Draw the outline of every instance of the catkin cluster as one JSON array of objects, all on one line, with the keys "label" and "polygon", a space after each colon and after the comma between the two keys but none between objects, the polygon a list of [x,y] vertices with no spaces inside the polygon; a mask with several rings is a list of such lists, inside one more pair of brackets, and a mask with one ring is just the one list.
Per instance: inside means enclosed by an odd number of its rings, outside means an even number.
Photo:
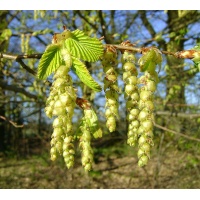
[{"label": "catkin cluster", "polygon": [[50,94],[46,102],[46,106],[45,111],[47,116],[51,118],[56,115],[56,117],[53,122],[53,132],[51,142],[51,148],[50,152],[51,156],[51,160],[55,160],[59,154],[63,155],[65,163],[68,168],[72,167],[74,163],[74,156],[75,152],[74,147],[74,137],[72,129],[72,118],[74,111],[75,104],[76,98],[76,93],[72,85],[72,78],[68,74],[70,68],[65,65],[61,65],[55,73],[54,78],[53,76],[54,81],[52,85]]},{"label": "catkin cluster", "polygon": [[138,132],[139,124],[138,117],[139,111],[138,106],[139,96],[137,82],[137,77],[138,73],[135,64],[135,59],[136,61],[134,54],[128,51],[125,51],[122,58],[123,66],[123,80],[125,84],[125,92],[126,106],[127,112],[128,130],[127,137],[128,135],[127,143],[131,146],[135,146],[136,143],[138,139]]},{"label": "catkin cluster", "polygon": [[[134,54],[127,50],[123,51],[122,61],[123,63],[123,79],[125,86],[124,90],[125,94],[127,114],[128,128],[128,136],[127,143],[131,146],[135,146],[136,143],[138,143],[138,165],[141,167],[147,164],[150,157],[150,149],[153,145],[153,122],[154,118],[153,113],[154,109],[153,98],[156,87],[158,80],[158,76],[156,70],[155,72],[156,65],[161,63],[162,59],[161,52],[155,48],[151,48],[147,49],[144,49],[143,55],[138,61],[140,68],[141,72],[145,73],[139,78],[137,78],[138,74],[135,64],[135,58]],[[121,44],[128,47],[133,45],[128,41]]]},{"label": "catkin cluster", "polygon": [[115,49],[111,49],[107,48],[104,54],[102,62],[103,68],[105,74],[104,83],[104,88],[106,100],[105,108],[106,108],[105,114],[106,118],[106,125],[110,132],[111,132],[115,131],[116,127],[116,120],[118,117],[118,105],[119,107],[118,98],[118,92],[119,90],[117,82],[118,74],[115,69],[117,64],[117,53]]}]

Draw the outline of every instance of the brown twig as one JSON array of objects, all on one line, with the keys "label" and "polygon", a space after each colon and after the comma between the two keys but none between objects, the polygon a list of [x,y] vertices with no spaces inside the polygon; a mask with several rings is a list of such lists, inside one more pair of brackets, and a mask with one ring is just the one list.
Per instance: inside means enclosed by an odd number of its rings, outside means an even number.
[{"label": "brown twig", "polygon": [[[200,57],[200,51],[194,50],[185,50],[177,52],[172,52],[161,50],[160,51],[162,54],[174,56],[174,57],[184,59],[192,59],[197,55],[199,55]],[[121,45],[119,45],[108,44],[104,45],[105,49],[107,46],[112,46],[116,48],[116,49],[123,50],[127,50],[132,51],[137,53],[141,53],[140,54],[147,51],[147,50],[153,48],[157,48],[155,47],[142,47],[140,48],[127,46]]]},{"label": "brown twig", "polygon": [[25,126],[23,125],[17,125],[16,122],[14,122],[10,120],[3,116],[0,116],[0,118],[6,121],[7,121],[13,125],[14,127],[19,128],[23,128]]},{"label": "brown twig", "polygon": [[165,127],[159,125],[154,122],[154,126],[163,130],[166,131],[173,133],[177,135],[179,135],[186,138],[187,139],[200,142],[200,139],[188,136],[182,133],[175,131],[172,130]]}]

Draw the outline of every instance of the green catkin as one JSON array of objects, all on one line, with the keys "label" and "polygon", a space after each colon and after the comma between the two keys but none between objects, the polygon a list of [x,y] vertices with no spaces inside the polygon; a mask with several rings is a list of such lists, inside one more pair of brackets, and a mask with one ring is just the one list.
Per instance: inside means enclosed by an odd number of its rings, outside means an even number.
[{"label": "green catkin", "polygon": [[59,154],[63,156],[65,162],[68,169],[74,165],[74,156],[75,152],[74,147],[74,135],[72,131],[72,119],[74,111],[76,98],[76,94],[74,89],[72,86],[72,79],[68,74],[70,67],[65,65],[61,65],[57,70],[53,78],[54,80],[52,85],[50,94],[46,102],[46,106],[45,111],[47,116],[50,117],[57,116],[53,122],[53,126],[54,130],[52,135],[51,146],[50,155],[51,153],[51,160],[55,160]]},{"label": "green catkin", "polygon": [[24,53],[28,54],[29,48],[30,35],[27,34],[26,37],[24,47],[25,45],[24,49],[25,47]]},{"label": "green catkin", "polygon": [[82,164],[85,170],[86,171],[90,171],[92,169],[93,157],[93,151],[91,145],[91,134],[89,128],[89,127],[86,122],[83,122],[83,125],[80,127],[82,134],[80,138],[80,146],[79,144],[82,154]]},{"label": "green catkin", "polygon": [[153,118],[154,120],[153,111],[154,111],[153,96],[156,89],[157,81],[157,74],[154,70],[154,73],[150,73],[147,71],[145,71],[144,75],[139,78],[139,84],[141,84],[140,93],[140,97],[139,106],[140,112],[138,118],[140,122],[140,126],[138,132],[139,137],[138,142],[138,165],[141,167],[145,165],[147,165],[148,161],[150,158],[150,147],[154,145],[153,140]]},{"label": "green catkin", "polygon": [[104,83],[104,87],[105,95],[106,99],[105,108],[106,125],[110,132],[111,132],[115,131],[116,127],[116,121],[118,117],[118,109],[119,105],[118,100],[118,92],[119,90],[117,82],[118,75],[115,69],[117,64],[117,54],[116,50],[110,49],[112,50],[107,49],[105,53],[102,61],[103,69],[105,74]]},{"label": "green catkin", "polygon": [[138,75],[136,67],[134,63],[135,63],[135,58],[134,54],[126,50],[123,54],[122,60],[123,64],[123,79],[125,86],[125,90],[126,106],[127,112],[128,130],[127,137],[128,135],[127,143],[131,146],[135,146],[136,143],[138,139],[138,132],[139,124],[138,117],[139,111],[138,106],[139,96],[137,82],[137,75]]},{"label": "green catkin", "polygon": [[21,52],[24,53],[25,51],[25,34],[22,33],[21,36]]},{"label": "green catkin", "polygon": [[84,117],[82,118],[79,130],[80,133],[81,131],[80,138],[80,143],[79,145],[81,150],[82,156],[82,166],[84,167],[85,171],[89,171],[92,169],[93,157],[93,151],[91,145],[91,141],[92,135],[94,138],[98,138],[102,137],[102,131],[100,127],[99,127],[97,115],[95,113],[91,105],[88,101],[84,99],[78,98],[77,101],[78,105],[84,110]]}]

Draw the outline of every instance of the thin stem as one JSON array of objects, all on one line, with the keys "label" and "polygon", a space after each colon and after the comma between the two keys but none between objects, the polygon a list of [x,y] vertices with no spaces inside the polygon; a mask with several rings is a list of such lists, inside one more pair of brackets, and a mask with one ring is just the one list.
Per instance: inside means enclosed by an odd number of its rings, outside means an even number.
[{"label": "thin stem", "polygon": [[3,116],[0,116],[0,118],[4,120],[5,121],[7,121],[15,127],[18,128],[23,128],[25,126],[23,125],[17,125],[16,122],[14,122]]},{"label": "thin stem", "polygon": [[186,138],[187,139],[200,142],[200,139],[188,136],[182,133],[174,131],[165,127],[159,125],[155,123],[154,122],[154,126],[163,130],[166,131],[173,133],[177,135],[179,135]]}]

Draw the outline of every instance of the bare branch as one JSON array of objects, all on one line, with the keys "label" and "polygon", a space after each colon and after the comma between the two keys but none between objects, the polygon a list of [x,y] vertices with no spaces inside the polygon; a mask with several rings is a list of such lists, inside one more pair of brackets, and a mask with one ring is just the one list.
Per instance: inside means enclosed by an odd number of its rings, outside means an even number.
[{"label": "bare branch", "polygon": [[23,128],[25,126],[23,125],[17,125],[17,123],[12,121],[5,117],[4,116],[0,116],[0,118],[12,124],[14,127],[19,128]]},{"label": "bare branch", "polygon": [[19,59],[15,61],[17,62],[26,70],[33,75],[36,76],[37,73],[26,65],[21,59]]},{"label": "bare branch", "polygon": [[167,128],[159,125],[155,123],[154,122],[154,126],[165,131],[167,131],[173,133],[177,135],[179,135],[187,139],[200,142],[200,139],[188,136],[182,133],[177,132]]},{"label": "bare branch", "polygon": [[43,54],[28,54],[30,55],[27,54],[19,55],[7,53],[0,53],[0,58],[11,59],[11,60],[26,59],[31,59],[29,58],[40,59],[41,58]]},{"label": "bare branch", "polygon": [[200,117],[200,113],[194,113],[196,114],[192,113],[173,113],[169,111],[158,111],[154,114],[157,115],[162,115],[174,117],[189,118],[191,119],[198,118]]}]

